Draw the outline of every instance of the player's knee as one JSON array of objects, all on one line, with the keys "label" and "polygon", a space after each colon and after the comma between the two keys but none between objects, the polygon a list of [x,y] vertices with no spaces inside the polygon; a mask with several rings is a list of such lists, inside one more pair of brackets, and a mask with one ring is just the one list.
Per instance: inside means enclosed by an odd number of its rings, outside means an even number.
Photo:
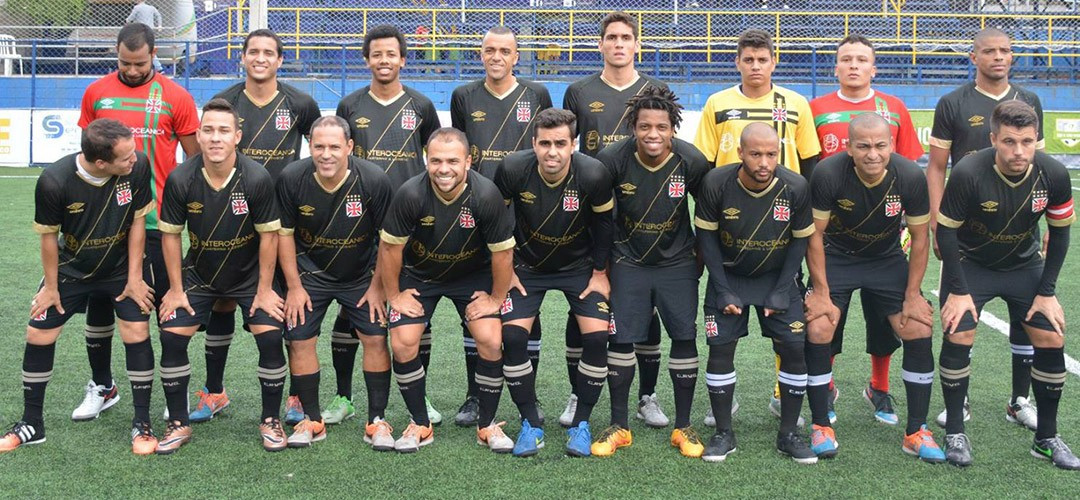
[{"label": "player's knee", "polygon": [[807,340],[813,343],[820,344],[828,343],[832,342],[836,330],[836,326],[832,324],[826,316],[821,316],[808,323],[807,328]]},{"label": "player's knee", "polygon": [[909,320],[905,326],[897,330],[897,335],[903,340],[915,340],[925,338],[929,338],[932,336],[933,330],[930,326],[920,322],[912,320]]},{"label": "player's knee", "polygon": [[130,321],[118,320],[119,330],[121,338],[124,343],[136,343],[141,342],[149,338],[149,322],[145,321]]},{"label": "player's knee", "polygon": [[773,345],[774,352],[780,356],[780,370],[789,373],[798,374],[807,372],[805,357],[805,346],[804,342],[774,342]]},{"label": "player's knee", "polygon": [[521,326],[512,324],[502,324],[502,343],[504,352],[511,353],[525,353],[527,350],[530,332]]},{"label": "player's knee", "polygon": [[188,357],[187,350],[191,337],[187,335],[179,334],[169,330],[162,330],[160,333],[161,357],[161,367],[178,367],[188,363]]},{"label": "player's knee", "polygon": [[313,337],[312,339],[292,340],[288,343],[288,349],[290,357],[307,357],[315,355],[315,350],[317,342],[317,337]]},{"label": "player's knee", "polygon": [[383,335],[368,335],[360,333],[358,336],[365,353],[388,353],[387,337]]},{"label": "player's knee", "polygon": [[965,331],[955,332],[947,335],[947,341],[954,344],[969,346],[973,345],[975,338],[975,329]]},{"label": "player's knee", "polygon": [[56,343],[61,331],[61,327],[50,329],[40,329],[32,327],[27,328],[26,340],[28,344],[35,345],[50,345]]},{"label": "player's knee", "polygon": [[709,355],[707,365],[707,373],[729,373],[734,372],[734,360],[737,344],[737,342],[730,342],[725,344],[709,346]]},{"label": "player's knee", "polygon": [[1053,331],[1039,329],[1029,328],[1028,335],[1033,346],[1037,348],[1049,349],[1064,348],[1065,338]]},{"label": "player's knee", "polygon": [[581,343],[583,352],[601,352],[606,350],[608,341],[606,328],[592,332],[587,332],[581,335]]}]

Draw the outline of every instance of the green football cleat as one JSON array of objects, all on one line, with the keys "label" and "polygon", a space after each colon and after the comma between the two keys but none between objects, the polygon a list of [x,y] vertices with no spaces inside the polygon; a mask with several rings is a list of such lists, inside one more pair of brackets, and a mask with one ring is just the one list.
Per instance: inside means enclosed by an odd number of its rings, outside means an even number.
[{"label": "green football cleat", "polygon": [[325,424],[337,424],[355,416],[355,407],[351,401],[343,396],[337,395],[321,413],[321,416]]}]

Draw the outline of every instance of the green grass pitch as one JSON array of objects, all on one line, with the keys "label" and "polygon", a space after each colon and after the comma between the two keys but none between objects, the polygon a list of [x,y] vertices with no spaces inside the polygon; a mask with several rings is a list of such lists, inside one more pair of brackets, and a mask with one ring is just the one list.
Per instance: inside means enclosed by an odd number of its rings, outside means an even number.
[{"label": "green grass pitch", "polygon": [[[568,393],[561,332],[567,308],[562,298],[551,295],[543,308],[545,331],[537,390],[548,418],[547,447],[531,460],[495,455],[475,444],[473,429],[455,428],[450,420],[463,398],[465,383],[460,331],[452,308],[445,301],[434,319],[435,340],[428,382],[429,396],[448,421],[435,430],[435,443],[410,456],[371,451],[363,441],[358,417],[330,429],[328,439],[309,449],[270,454],[261,450],[256,426],[259,409],[254,342],[239,328],[231,351],[225,384],[234,404],[211,423],[196,424],[194,441],[171,457],[136,457],[129,452],[130,392],[124,373],[123,348],[117,335],[113,344],[113,370],[124,400],[96,421],[75,424],[69,417],[89,376],[79,316],[71,321],[59,341],[55,369],[45,403],[48,442],[0,456],[0,497],[326,497],[356,494],[363,498],[565,497],[893,497],[926,498],[997,496],[1073,497],[1080,488],[1080,475],[1061,471],[1028,455],[1033,433],[1005,421],[1004,410],[1009,390],[1010,355],[1007,337],[981,323],[974,353],[971,398],[974,417],[967,428],[974,445],[975,465],[965,470],[918,462],[899,451],[903,429],[876,423],[860,392],[868,381],[869,359],[865,354],[860,308],[853,306],[845,353],[837,359],[839,457],[813,466],[798,466],[773,450],[777,421],[766,409],[774,378],[772,350],[755,325],[737,353],[739,415],[734,420],[739,450],[721,465],[686,459],[667,443],[670,430],[654,430],[632,423],[635,444],[607,459],[570,459],[563,454],[565,434],[556,421]],[[20,373],[28,305],[41,275],[37,236],[32,231],[34,178],[39,169],[0,169],[0,235],[0,318],[4,342],[0,350],[0,424],[7,427],[21,416],[22,403]],[[1059,417],[1059,432],[1080,451],[1080,377],[1070,374]],[[1061,274],[1058,293],[1070,321],[1079,321],[1076,304],[1080,304],[1080,255],[1073,254]],[[322,401],[327,403],[335,391],[327,334],[318,347],[323,366]],[[702,375],[693,410],[695,425],[705,440],[712,432],[701,424],[708,403]],[[400,431],[409,419],[395,385],[391,392],[388,420]],[[892,365],[892,389],[902,421],[906,410],[898,353]],[[199,339],[191,347],[192,392],[205,378]],[[513,437],[519,428],[509,393],[505,391],[499,414]],[[592,419],[594,435],[606,426],[609,411],[606,390]],[[658,390],[664,408],[673,416],[670,380],[662,369]],[[156,380],[151,413],[160,434],[163,395]],[[359,418],[366,406],[362,379],[358,373],[353,380]],[[938,263],[932,259],[923,288],[928,292],[937,287]],[[942,409],[940,389],[935,380],[930,418]],[[1005,305],[997,300],[986,310],[1005,319]],[[1073,341],[1065,349],[1074,358],[1080,358],[1080,347]],[[934,353],[940,349],[940,328],[936,331]],[[940,443],[944,431],[931,424]],[[703,358],[708,351],[702,340],[698,348]]]}]

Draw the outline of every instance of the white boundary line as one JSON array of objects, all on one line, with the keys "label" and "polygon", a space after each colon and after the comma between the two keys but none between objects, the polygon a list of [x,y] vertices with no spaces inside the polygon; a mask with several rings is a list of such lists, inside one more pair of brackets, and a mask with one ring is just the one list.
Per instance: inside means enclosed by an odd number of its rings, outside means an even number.
[{"label": "white boundary line", "polygon": [[[979,321],[983,323],[1007,337],[1009,336],[1009,323],[997,317],[984,309],[980,316]],[[1080,377],[1080,362],[1068,355],[1064,354],[1067,371],[1079,377]],[[930,290],[935,296],[939,296],[939,290]],[[1072,189],[1080,190],[1075,187]]]}]

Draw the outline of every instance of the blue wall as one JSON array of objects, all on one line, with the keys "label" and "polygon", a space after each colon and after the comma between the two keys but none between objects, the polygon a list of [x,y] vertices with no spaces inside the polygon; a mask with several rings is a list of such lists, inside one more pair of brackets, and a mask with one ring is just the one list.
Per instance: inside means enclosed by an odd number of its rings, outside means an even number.
[{"label": "blue wall", "polygon": [[[98,77],[38,77],[33,86],[29,77],[0,77],[0,108],[78,108],[83,90]],[[933,109],[938,99],[953,89],[955,85],[883,85],[878,89],[902,98],[910,109]],[[1055,111],[1076,111],[1080,100],[1080,86],[1071,85],[1045,86],[1028,86],[1041,97],[1044,109]],[[686,109],[700,110],[711,94],[737,82],[678,84],[671,85]],[[334,109],[340,98],[340,81],[285,80],[314,96],[322,109]],[[462,81],[417,80],[405,82],[431,98],[438,109],[448,110],[451,92]],[[234,83],[234,79],[216,79],[192,78],[185,82],[198,104],[208,100],[217,92]],[[788,87],[810,98],[834,91],[835,87],[816,86],[796,84]],[[547,83],[554,103],[560,104],[568,82],[559,81]],[[344,91],[350,92],[367,84],[368,80],[350,80]]]}]

